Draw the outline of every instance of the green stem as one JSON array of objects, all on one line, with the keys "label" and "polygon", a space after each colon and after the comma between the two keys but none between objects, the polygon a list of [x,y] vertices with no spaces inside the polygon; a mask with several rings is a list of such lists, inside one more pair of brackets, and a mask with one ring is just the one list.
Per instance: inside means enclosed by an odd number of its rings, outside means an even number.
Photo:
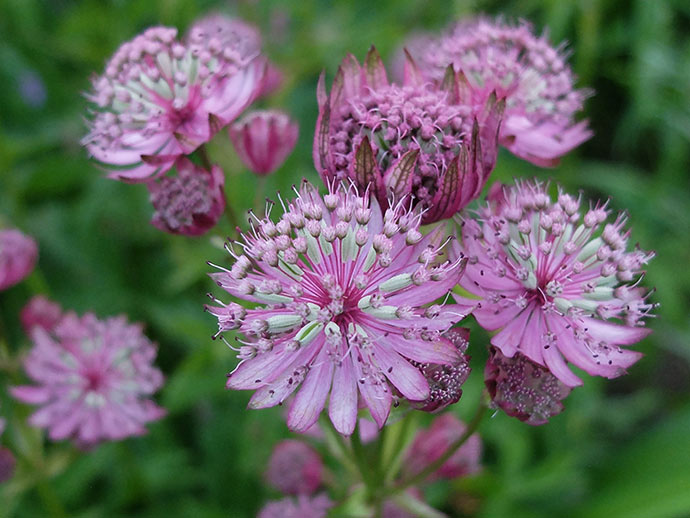
[{"label": "green stem", "polygon": [[46,478],[37,483],[37,490],[40,498],[49,516],[56,518],[65,518],[68,516],[64,508],[60,499],[52,485]]},{"label": "green stem", "polygon": [[350,438],[355,461],[363,481],[366,486],[370,496],[375,492],[375,482],[373,479],[371,470],[369,468],[367,461],[367,455],[362,444],[359,432],[359,427],[358,425]]},{"label": "green stem", "polygon": [[[233,208],[230,203],[226,203],[225,212],[225,216],[231,227],[233,234],[236,234],[239,227],[239,221]],[[210,160],[206,146],[203,143],[197,150],[200,159],[204,168],[210,172],[213,166]]]},{"label": "green stem", "polygon": [[401,492],[413,486],[422,482],[446,463],[476,430],[481,422],[487,408],[484,402],[484,396],[479,404],[474,416],[461,436],[453,443],[448,448],[440,457],[418,473],[400,482],[392,489],[391,493],[396,493]]}]

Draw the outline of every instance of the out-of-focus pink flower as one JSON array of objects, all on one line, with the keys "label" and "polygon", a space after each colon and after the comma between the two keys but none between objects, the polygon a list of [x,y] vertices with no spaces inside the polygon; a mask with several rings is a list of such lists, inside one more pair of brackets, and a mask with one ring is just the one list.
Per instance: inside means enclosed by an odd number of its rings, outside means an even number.
[{"label": "out-of-focus pink flower", "polygon": [[330,499],[324,494],[311,497],[304,495],[300,495],[295,498],[287,498],[277,501],[270,502],[261,509],[257,518],[325,518],[328,511],[333,505]]},{"label": "out-of-focus pink flower", "polygon": [[275,447],[272,453],[265,476],[268,482],[282,493],[290,495],[303,494],[312,494],[321,485],[323,464],[319,455],[315,450],[303,442],[296,440],[283,440]]},{"label": "out-of-focus pink flower", "polygon": [[147,184],[150,194],[150,200],[155,210],[151,223],[160,230],[171,233],[192,236],[202,235],[215,225],[225,210],[226,202],[224,191],[225,177],[220,167],[213,165],[210,171],[194,164],[185,157],[179,157],[175,164],[176,175],[167,175]]},{"label": "out-of-focus pink flower", "polygon": [[644,320],[655,306],[647,302],[647,291],[639,286],[643,266],[655,255],[638,249],[626,253],[629,231],[625,230],[626,217],[622,214],[607,224],[608,212],[605,204],[596,204],[583,214],[580,208],[580,200],[561,191],[556,201],[551,200],[545,185],[533,182],[520,182],[504,190],[505,204],[491,204],[481,212],[478,220],[466,219],[462,221],[462,243],[453,243],[454,255],[468,258],[467,272],[459,284],[481,298],[474,315],[480,325],[490,331],[498,331],[490,340],[508,359],[519,353],[538,365],[548,368],[559,380],[569,387],[580,385],[582,381],[565,365],[567,361],[591,374],[613,378],[625,373],[626,369],[640,358],[641,354],[621,347],[634,344],[649,334],[650,330],[644,327]]},{"label": "out-of-focus pink flower", "polygon": [[485,383],[491,396],[493,404],[505,411],[508,415],[513,416],[532,425],[541,425],[546,423],[549,418],[560,413],[564,409],[561,401],[567,397],[571,389],[556,378],[547,368],[530,361],[519,352],[511,358],[506,357],[497,349],[492,346],[485,370]]},{"label": "out-of-focus pink flower", "polygon": [[249,403],[249,408],[264,408],[280,404],[299,387],[286,419],[289,429],[299,432],[305,431],[317,420],[330,394],[329,415],[337,431],[349,436],[356,426],[359,401],[364,403],[380,428],[386,423],[393,400],[393,387],[408,400],[422,401],[430,397],[429,382],[411,362],[455,365],[461,353],[442,333],[467,315],[473,305],[459,304],[425,307],[454,288],[463,272],[463,261],[441,262],[442,228],[423,237],[419,230],[421,216],[403,199],[383,212],[374,197],[358,195],[355,187],[335,186],[323,197],[306,181],[293,202],[283,201],[285,212],[278,222],[257,218],[238,249],[228,248],[236,260],[232,268],[212,275],[217,284],[238,299],[249,302],[249,310],[234,302],[206,308],[218,318],[219,333],[236,329],[245,336],[237,352],[241,362],[228,378],[228,389],[256,390]]},{"label": "out-of-focus pink flower", "polygon": [[284,81],[284,74],[277,66],[270,62],[268,62],[260,95],[262,97],[268,96],[280,89]]},{"label": "out-of-focus pink flower", "polygon": [[20,320],[25,333],[30,336],[31,332],[34,327],[39,327],[50,333],[59,322],[62,316],[62,309],[59,304],[42,295],[38,295],[31,298],[21,311],[20,316]]},{"label": "out-of-focus pink flower", "polygon": [[[435,419],[429,428],[418,433],[409,450],[404,468],[409,475],[414,475],[424,470],[427,466],[440,458],[455,441],[459,439],[465,431],[466,426],[452,414],[447,413]],[[479,435],[475,433],[469,437],[465,443],[437,470],[435,476],[450,479],[470,475],[479,472],[482,447]]]},{"label": "out-of-focus pink flower", "polygon": [[369,186],[384,209],[391,195],[396,200],[406,196],[426,209],[422,221],[429,223],[450,217],[479,195],[495,164],[498,134],[504,103],[493,95],[486,96],[483,103],[475,103],[469,88],[459,82],[457,77],[450,68],[447,78],[439,88],[424,80],[409,55],[403,85],[388,83],[385,69],[376,50],[372,47],[361,67],[353,55],[344,59],[338,71],[330,95],[326,94],[323,76],[320,80],[317,92],[319,110],[313,151],[315,165],[325,183],[347,180],[352,181],[363,190]]},{"label": "out-of-focus pink flower", "polygon": [[462,386],[469,376],[471,369],[469,365],[470,357],[466,353],[469,343],[469,328],[452,328],[442,336],[452,342],[458,352],[458,359],[453,365],[441,365],[430,363],[419,364],[412,362],[419,367],[429,384],[430,394],[426,400],[419,402],[412,402],[413,407],[426,412],[439,412],[458,401],[462,394]]},{"label": "out-of-focus pink flower", "polygon": [[157,349],[142,333],[141,325],[129,325],[123,316],[100,321],[90,312],[81,317],[71,313],[66,314],[51,334],[36,326],[32,332],[34,346],[25,360],[24,365],[27,374],[36,384],[14,387],[10,391],[17,400],[40,407],[29,419],[30,425],[48,429],[51,440],[73,439],[78,445],[86,447],[108,440],[119,440],[129,436],[145,434],[145,423],[161,418],[166,413],[149,398],[163,383],[163,375],[153,364]]},{"label": "out-of-focus pink flower", "polygon": [[485,18],[456,23],[440,37],[415,37],[407,49],[417,61],[420,71],[427,78],[440,83],[443,79],[448,65],[452,65],[478,95],[475,100],[480,101],[494,91],[506,97],[506,110],[500,133],[500,143],[516,155],[539,166],[552,166],[557,164],[560,157],[592,136],[586,121],[575,123],[575,116],[582,108],[589,91],[574,89],[575,79],[561,48],[553,48],[545,35],[536,38],[528,24],[523,22],[515,26]]},{"label": "out-of-focus pink flower", "polygon": [[38,257],[38,248],[36,242],[30,237],[15,229],[5,229],[0,231],[0,290],[4,290],[18,283],[33,271]]},{"label": "out-of-focus pink flower", "polygon": [[110,171],[111,177],[134,182],[148,181],[170,169],[179,156],[189,154],[238,116],[256,98],[262,87],[266,61],[260,54],[253,33],[229,29],[219,17],[192,26],[185,42],[177,40],[177,29],[164,27],[154,27],[121,46],[107,64],[103,75],[94,79],[92,92],[87,96],[92,104],[88,135],[82,141],[91,155]]},{"label": "out-of-focus pink flower", "polygon": [[297,141],[299,128],[297,124],[285,113],[276,110],[251,112],[240,121],[232,125],[229,130],[230,138],[241,160],[250,170],[259,175],[268,175],[280,167],[295,147]]}]

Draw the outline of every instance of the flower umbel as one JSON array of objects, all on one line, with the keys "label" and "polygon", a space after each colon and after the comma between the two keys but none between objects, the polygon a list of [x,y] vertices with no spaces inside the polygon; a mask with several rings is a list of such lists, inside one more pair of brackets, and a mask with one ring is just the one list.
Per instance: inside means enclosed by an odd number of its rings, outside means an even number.
[{"label": "flower umbel", "polygon": [[178,41],[175,28],[154,27],[121,46],[107,64],[104,75],[93,79],[93,90],[87,97],[92,104],[88,135],[82,140],[90,154],[110,170],[112,177],[135,182],[148,180],[170,169],[178,157],[192,152],[240,114],[258,95],[262,87],[265,61],[259,54],[254,41],[246,42],[246,38],[222,25],[204,20],[191,28],[186,42]]},{"label": "flower umbel", "polygon": [[129,436],[145,434],[145,423],[161,418],[165,412],[148,398],[164,383],[162,373],[152,365],[157,349],[143,334],[140,326],[128,324],[123,316],[100,321],[90,312],[81,317],[72,313],[66,315],[50,334],[38,326],[33,329],[34,346],[24,363],[27,374],[37,384],[12,388],[11,393],[17,400],[41,406],[29,419],[31,425],[48,429],[51,440],[74,439],[78,445],[89,446],[108,440],[118,440]]},{"label": "flower umbel", "polygon": [[554,166],[560,157],[592,136],[586,121],[574,123],[575,116],[582,108],[589,91],[574,89],[574,77],[561,47],[553,48],[545,35],[536,38],[529,24],[523,22],[515,26],[485,18],[475,20],[459,22],[438,38],[415,38],[407,49],[417,61],[423,76],[438,82],[442,81],[448,65],[452,65],[472,87],[476,100],[481,102],[490,92],[495,91],[506,96],[506,111],[500,134],[500,143],[516,155],[539,166]]},{"label": "flower umbel", "polygon": [[168,175],[147,184],[150,194],[150,199],[155,211],[151,223],[161,231],[192,236],[202,235],[215,225],[226,207],[224,189],[225,177],[219,166],[212,166],[210,171],[196,165],[184,157],[179,157],[175,163],[176,176]]},{"label": "flower umbel", "polygon": [[451,67],[446,81],[438,88],[422,79],[411,60],[407,64],[408,73],[402,85],[389,83],[379,54],[373,46],[361,67],[353,55],[344,59],[337,73],[331,92],[327,96],[322,76],[318,88],[319,116],[314,143],[314,163],[325,182],[348,179],[364,190],[370,185],[381,206],[385,208],[391,195],[396,199],[406,196],[426,209],[422,221],[428,223],[448,218],[478,196],[495,164],[498,131],[505,102],[490,95],[480,107],[470,103],[466,91],[462,90]]},{"label": "flower umbel", "polygon": [[561,191],[555,203],[550,197],[544,184],[533,182],[518,182],[504,191],[504,201],[491,203],[479,215],[479,220],[465,219],[461,222],[462,243],[454,246],[455,253],[468,259],[467,271],[459,284],[482,299],[473,313],[479,324],[487,330],[499,332],[492,337],[491,343],[510,359],[518,352],[538,365],[546,367],[569,388],[582,382],[566,365],[567,361],[591,374],[612,378],[620,375],[642,355],[621,347],[636,343],[651,332],[642,325],[655,306],[648,302],[646,290],[639,286],[643,266],[655,255],[638,249],[626,252],[629,232],[624,229],[626,217],[620,214],[614,221],[606,223],[609,212],[604,204],[596,204],[583,214],[580,208],[581,200]]},{"label": "flower umbel", "polygon": [[303,442],[296,440],[283,440],[273,450],[265,475],[266,480],[274,487],[285,494],[313,494],[321,484],[323,465],[321,458],[315,450]]},{"label": "flower umbel", "polygon": [[316,421],[330,395],[328,412],[336,430],[349,436],[355,428],[359,400],[365,404],[379,427],[385,425],[393,399],[392,384],[407,400],[422,401],[429,397],[429,382],[410,361],[454,365],[461,353],[442,333],[467,314],[471,306],[453,305],[422,307],[447,294],[462,276],[464,261],[439,262],[441,233],[437,231],[423,237],[419,230],[421,215],[400,201],[383,212],[374,197],[359,194],[354,186],[333,188],[323,197],[305,181],[295,200],[288,204],[279,222],[255,218],[251,232],[242,236],[243,242],[227,249],[236,260],[232,268],[212,275],[219,285],[235,297],[259,306],[248,309],[234,302],[207,309],[219,319],[219,333],[236,329],[246,337],[237,350],[241,363],[229,376],[227,386],[233,389],[256,389],[248,406],[259,409],[280,404],[299,387],[288,413],[287,424],[293,431],[304,432]]}]

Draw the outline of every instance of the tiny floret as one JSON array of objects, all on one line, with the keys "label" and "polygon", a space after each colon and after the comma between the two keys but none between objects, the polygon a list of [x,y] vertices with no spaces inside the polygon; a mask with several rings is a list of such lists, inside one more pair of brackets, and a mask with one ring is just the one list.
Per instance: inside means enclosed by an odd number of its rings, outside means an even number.
[{"label": "tiny floret", "polygon": [[655,255],[638,249],[627,251],[629,231],[625,229],[626,217],[620,214],[612,222],[605,204],[590,205],[589,210],[582,210],[582,200],[561,191],[556,201],[549,197],[547,186],[531,180],[506,187],[501,202],[492,202],[479,212],[478,219],[463,219],[461,227],[462,240],[453,245],[454,254],[468,258],[468,265],[460,286],[481,298],[473,314],[481,326],[490,331],[498,331],[490,341],[508,359],[519,353],[539,366],[547,368],[556,378],[570,388],[582,382],[568,367],[569,362],[592,375],[614,378],[624,373],[642,355],[623,347],[635,344],[651,332],[644,325],[656,305],[648,301],[649,293],[640,285],[644,267]]},{"label": "tiny floret", "polygon": [[[411,245],[404,239],[408,230],[420,228],[421,215],[402,199],[383,212],[375,198],[342,184],[323,197],[306,181],[291,203],[282,202],[285,210],[277,225],[267,218],[254,220],[251,231],[228,250],[235,259],[234,267],[212,275],[217,284],[236,298],[247,302],[247,308],[234,302],[228,304],[218,301],[207,309],[218,318],[219,333],[237,329],[244,337],[236,349],[241,362],[228,378],[227,388],[256,390],[249,403],[250,408],[263,408],[281,404],[295,391],[287,417],[288,428],[298,432],[308,431],[328,401],[328,414],[336,429],[346,436],[354,431],[360,402],[367,408],[380,428],[386,422],[395,393],[415,402],[430,398],[430,384],[415,364],[457,365],[462,353],[442,334],[471,311],[472,304],[447,304],[429,313],[424,306],[447,294],[462,276],[465,261],[419,260],[432,249],[437,258],[444,243],[439,229]],[[351,214],[369,210],[367,223],[360,224]],[[396,233],[383,234],[387,222],[398,227]],[[411,276],[419,278],[417,282],[404,281]]]},{"label": "tiny floret", "polygon": [[18,400],[41,407],[29,418],[30,425],[47,429],[51,440],[73,439],[78,446],[88,447],[104,441],[123,439],[130,436],[145,434],[145,423],[161,418],[166,413],[149,398],[163,384],[163,375],[153,364],[157,349],[142,333],[141,326],[128,324],[124,316],[99,320],[90,312],[81,317],[71,313],[64,316],[51,333],[37,326],[32,331],[34,346],[24,361],[25,370],[35,385],[13,387],[10,392]]}]

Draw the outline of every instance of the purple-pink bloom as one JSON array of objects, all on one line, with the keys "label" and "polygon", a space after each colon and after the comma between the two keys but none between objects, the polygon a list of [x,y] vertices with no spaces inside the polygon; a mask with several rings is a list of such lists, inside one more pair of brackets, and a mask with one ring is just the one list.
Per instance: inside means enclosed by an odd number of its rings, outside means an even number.
[{"label": "purple-pink bloom", "polygon": [[262,176],[270,174],[279,168],[284,162],[296,145],[299,131],[298,125],[286,113],[275,110],[268,111],[253,111],[229,127],[229,136],[242,162],[253,172]]},{"label": "purple-pink bloom", "polygon": [[554,166],[561,157],[592,136],[586,121],[575,123],[575,116],[582,108],[589,91],[574,89],[575,78],[567,62],[563,46],[553,48],[545,35],[536,38],[530,25],[524,22],[514,25],[481,17],[473,20],[460,22],[452,26],[440,37],[415,37],[408,48],[424,76],[438,82],[442,81],[447,67],[451,65],[461,74],[477,95],[476,100],[481,103],[493,90],[506,97],[506,109],[500,132],[500,143],[516,155],[539,166]]},{"label": "purple-pink bloom", "polygon": [[462,395],[462,386],[469,376],[471,369],[469,365],[470,356],[465,354],[469,345],[469,328],[453,328],[444,333],[444,337],[452,342],[458,351],[458,359],[453,365],[441,365],[430,363],[421,364],[413,362],[421,371],[429,383],[430,395],[425,401],[411,403],[414,408],[427,412],[439,412],[458,401]]},{"label": "purple-pink bloom", "polygon": [[304,494],[313,494],[321,484],[323,465],[321,458],[315,450],[301,441],[290,439],[281,441],[274,449],[271,455],[265,475],[266,480],[275,488],[285,494],[291,495]]},{"label": "purple-pink bloom", "polygon": [[38,295],[31,298],[28,303],[24,306],[20,313],[20,320],[25,333],[30,337],[33,327],[39,327],[48,332],[52,331],[58,323],[62,317],[62,307],[57,303],[42,295]]},{"label": "purple-pink bloom", "polygon": [[4,290],[18,283],[33,271],[38,257],[38,248],[36,242],[30,237],[15,229],[5,229],[0,231],[0,290]]},{"label": "purple-pink bloom", "polygon": [[111,177],[133,182],[147,181],[169,170],[179,156],[189,154],[238,116],[256,97],[262,88],[265,62],[254,41],[240,31],[228,30],[217,20],[204,20],[191,28],[185,42],[178,40],[176,28],[153,27],[121,46],[107,64],[104,75],[94,78],[92,91],[87,97],[92,104],[88,135],[82,141],[91,155],[110,171]]},{"label": "purple-pink bloom", "polygon": [[311,497],[304,495],[300,495],[295,498],[285,498],[281,500],[269,502],[260,511],[256,518],[326,518],[328,510],[334,505],[325,493]]},{"label": "purple-pink bloom", "polygon": [[497,140],[504,102],[489,94],[482,104],[472,103],[469,89],[462,87],[451,67],[440,88],[424,80],[411,59],[407,60],[405,78],[401,85],[388,82],[385,69],[377,51],[372,46],[362,66],[350,55],[344,59],[336,75],[331,92],[327,95],[322,75],[317,92],[319,110],[313,152],[316,167],[325,183],[345,180],[354,182],[362,191],[369,186],[384,209],[390,198],[396,199],[406,196],[426,209],[422,221],[429,223],[450,217],[479,195],[495,164],[497,153]]},{"label": "purple-pink bloom", "polygon": [[464,219],[461,225],[462,243],[453,244],[454,254],[468,258],[467,272],[460,282],[461,286],[481,299],[473,314],[481,326],[490,331],[499,331],[491,337],[491,343],[510,359],[519,353],[538,365],[548,368],[559,380],[569,387],[580,385],[582,381],[566,366],[567,361],[590,374],[613,378],[619,376],[642,355],[622,347],[634,344],[652,332],[642,325],[654,306],[646,300],[648,293],[639,284],[643,274],[642,267],[655,255],[638,249],[626,253],[629,231],[625,230],[626,216],[622,214],[610,222],[606,203],[591,205],[588,211],[580,210],[581,200],[560,191],[555,202],[547,192],[548,186],[531,180],[504,189],[504,203],[490,203],[475,219]]},{"label": "purple-pink bloom", "polygon": [[558,414],[563,410],[562,400],[568,396],[571,389],[555,377],[548,369],[529,360],[518,352],[511,358],[506,357],[496,347],[491,347],[489,357],[485,369],[485,383],[491,397],[493,406],[500,408],[508,414],[532,425],[541,425],[547,423],[549,418]]},{"label": "purple-pink bloom", "polygon": [[147,184],[150,194],[150,200],[155,210],[151,222],[156,228],[166,232],[191,236],[202,235],[215,225],[224,212],[226,205],[224,190],[225,177],[220,167],[213,164],[210,171],[194,164],[185,157],[179,157],[175,163],[176,175],[168,175],[152,181]]},{"label": "purple-pink bloom", "polygon": [[29,418],[30,425],[47,429],[51,440],[73,439],[78,445],[86,447],[108,440],[117,440],[146,433],[145,423],[161,418],[166,413],[149,398],[163,385],[163,375],[153,364],[156,354],[156,346],[143,335],[141,326],[128,324],[124,316],[99,320],[90,312],[79,318],[75,313],[68,313],[50,334],[37,326],[32,331],[34,346],[24,361],[25,372],[35,384],[10,388],[12,395],[20,401],[41,407]]},{"label": "purple-pink bloom", "polygon": [[[454,442],[461,438],[467,427],[451,413],[447,413],[435,419],[428,429],[419,431],[407,454],[404,470],[410,475],[414,475],[424,470],[427,466],[440,458]],[[470,475],[479,472],[482,447],[479,435],[475,433],[471,435],[459,449],[437,470],[434,476],[449,479]]]},{"label": "purple-pink bloom", "polygon": [[350,435],[355,427],[360,400],[369,410],[380,429],[386,421],[394,398],[391,385],[408,400],[422,401],[430,397],[429,382],[411,361],[453,365],[461,354],[442,334],[471,311],[472,305],[424,306],[447,294],[463,274],[463,261],[440,262],[442,228],[424,236],[419,232],[421,213],[408,209],[409,203],[402,199],[383,212],[375,198],[343,184],[322,197],[306,180],[294,201],[281,203],[285,211],[278,222],[255,217],[251,231],[242,236],[242,241],[227,249],[236,261],[232,268],[212,275],[217,284],[238,299],[248,302],[248,309],[234,302],[206,308],[218,318],[219,333],[236,329],[245,336],[237,350],[240,363],[227,379],[228,389],[256,390],[249,403],[250,408],[263,408],[281,404],[299,387],[288,412],[287,423],[291,431],[304,432],[316,421],[327,401],[330,420],[341,434]]}]

